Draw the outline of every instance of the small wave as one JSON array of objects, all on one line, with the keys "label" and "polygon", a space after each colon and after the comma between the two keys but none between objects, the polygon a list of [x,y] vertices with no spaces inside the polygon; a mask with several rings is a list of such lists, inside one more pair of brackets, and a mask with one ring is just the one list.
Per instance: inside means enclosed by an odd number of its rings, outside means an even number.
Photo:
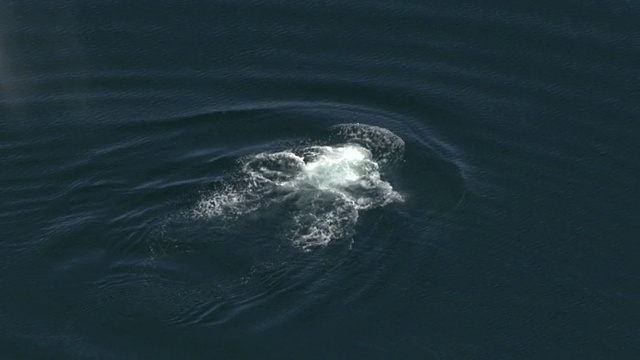
[{"label": "small wave", "polygon": [[200,218],[218,218],[230,221],[261,209],[269,209],[275,205],[288,209],[289,218],[282,221],[284,231],[294,244],[305,250],[326,245],[336,239],[346,238],[352,235],[361,211],[384,206],[393,202],[403,201],[402,195],[395,191],[389,182],[383,179],[384,170],[401,161],[404,150],[404,141],[387,129],[361,124],[342,124],[332,127],[332,144],[316,145],[277,152],[265,152],[245,157],[241,162],[239,172],[225,181],[220,189],[202,199],[193,210],[193,216]]}]

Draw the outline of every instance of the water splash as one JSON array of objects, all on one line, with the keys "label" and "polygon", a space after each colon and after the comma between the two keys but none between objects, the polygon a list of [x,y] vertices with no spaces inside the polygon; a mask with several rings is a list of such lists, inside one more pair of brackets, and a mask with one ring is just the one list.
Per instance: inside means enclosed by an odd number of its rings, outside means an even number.
[{"label": "water splash", "polygon": [[346,238],[352,235],[361,211],[384,206],[392,202],[403,201],[403,197],[383,178],[383,170],[399,162],[404,151],[404,142],[389,130],[378,127],[359,124],[343,124],[332,128],[332,140],[338,143],[331,145],[319,145],[270,153],[261,153],[247,157],[241,163],[241,170],[217,191],[201,200],[193,211],[194,216],[202,218],[220,218],[229,221],[257,210],[280,206],[288,208],[290,219],[283,219],[284,231],[294,244],[306,250],[325,245],[336,239]]}]

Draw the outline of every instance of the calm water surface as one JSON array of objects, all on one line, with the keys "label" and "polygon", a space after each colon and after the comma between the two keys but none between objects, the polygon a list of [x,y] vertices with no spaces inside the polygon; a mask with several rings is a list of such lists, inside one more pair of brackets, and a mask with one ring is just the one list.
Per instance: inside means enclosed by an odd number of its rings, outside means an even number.
[{"label": "calm water surface", "polygon": [[34,1],[0,0],[0,321],[0,358],[7,359],[634,359],[640,358],[640,189],[640,7],[635,1],[310,1]]}]

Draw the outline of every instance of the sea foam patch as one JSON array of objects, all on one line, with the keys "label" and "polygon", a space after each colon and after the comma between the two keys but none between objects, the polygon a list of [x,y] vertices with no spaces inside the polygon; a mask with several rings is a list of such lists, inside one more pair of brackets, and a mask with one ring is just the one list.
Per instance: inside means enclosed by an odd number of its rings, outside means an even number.
[{"label": "sea foam patch", "polygon": [[225,181],[220,189],[202,199],[193,210],[194,216],[201,218],[217,218],[230,221],[259,210],[277,206],[286,207],[287,220],[282,218],[283,230],[294,244],[306,250],[325,245],[334,240],[351,236],[361,211],[384,206],[392,202],[403,201],[402,197],[383,177],[384,171],[401,160],[404,150],[404,141],[389,130],[378,127],[359,124],[341,124],[332,128],[332,140],[330,144],[312,146],[270,153],[266,152],[249,156],[241,161],[239,172]]}]

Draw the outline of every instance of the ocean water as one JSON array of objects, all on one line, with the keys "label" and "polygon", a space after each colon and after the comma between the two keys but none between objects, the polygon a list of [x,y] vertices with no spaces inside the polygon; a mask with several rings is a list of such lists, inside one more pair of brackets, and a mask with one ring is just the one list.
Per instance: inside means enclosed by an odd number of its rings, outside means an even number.
[{"label": "ocean water", "polygon": [[640,4],[631,0],[477,1],[155,1],[0,0],[0,359],[640,359]]}]

